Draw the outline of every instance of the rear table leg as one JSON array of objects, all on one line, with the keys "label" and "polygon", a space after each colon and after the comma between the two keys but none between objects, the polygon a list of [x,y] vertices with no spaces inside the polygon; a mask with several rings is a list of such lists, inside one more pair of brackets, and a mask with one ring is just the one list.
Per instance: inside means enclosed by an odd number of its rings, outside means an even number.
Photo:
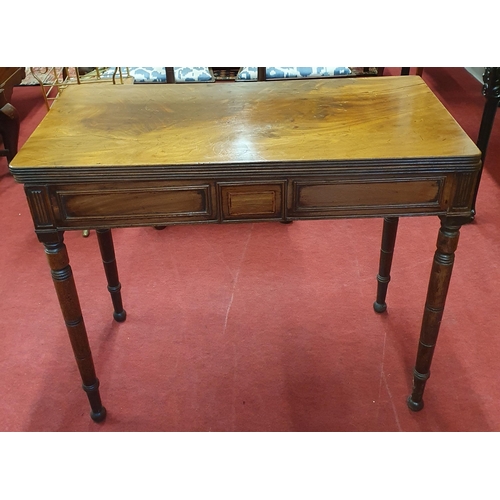
[{"label": "rear table leg", "polygon": [[108,290],[110,293],[114,309],[113,316],[117,322],[123,322],[126,318],[126,312],[123,307],[121,293],[121,285],[119,281],[111,230],[109,229],[97,229],[96,232],[104,268],[108,284]]},{"label": "rear table leg", "polygon": [[397,231],[399,219],[398,217],[385,217],[384,221],[380,257],[379,272],[377,276],[378,285],[377,286],[377,298],[373,305],[376,312],[381,313],[385,311],[387,307],[385,300],[390,279],[390,274]]}]

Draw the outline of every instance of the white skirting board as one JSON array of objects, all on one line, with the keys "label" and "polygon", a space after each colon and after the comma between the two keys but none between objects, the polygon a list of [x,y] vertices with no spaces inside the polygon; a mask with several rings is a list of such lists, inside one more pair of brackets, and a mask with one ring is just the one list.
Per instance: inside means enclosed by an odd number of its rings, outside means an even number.
[{"label": "white skirting board", "polygon": [[483,77],[484,69],[486,68],[470,67],[466,67],[465,69],[470,73],[479,81],[482,83],[483,83]]}]

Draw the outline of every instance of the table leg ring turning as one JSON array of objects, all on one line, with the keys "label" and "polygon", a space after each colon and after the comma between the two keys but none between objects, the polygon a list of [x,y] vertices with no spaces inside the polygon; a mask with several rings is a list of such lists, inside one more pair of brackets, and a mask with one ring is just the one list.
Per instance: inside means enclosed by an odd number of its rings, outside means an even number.
[{"label": "table leg ring turning", "polygon": [[453,218],[441,217],[441,226],[438,235],[435,253],[430,276],[419,341],[415,366],[413,373],[413,390],[407,401],[408,407],[413,411],[420,411],[423,407],[423,395],[427,379],[430,375],[430,369],[442,318],[453,267],[455,253],[458,243],[461,225],[466,222],[466,218]]}]

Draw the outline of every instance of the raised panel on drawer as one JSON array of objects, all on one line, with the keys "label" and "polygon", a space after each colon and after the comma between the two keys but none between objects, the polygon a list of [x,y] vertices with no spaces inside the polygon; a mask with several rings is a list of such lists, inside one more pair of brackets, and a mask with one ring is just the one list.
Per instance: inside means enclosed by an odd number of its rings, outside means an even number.
[{"label": "raised panel on drawer", "polygon": [[67,222],[87,222],[91,223],[97,220],[121,220],[146,219],[205,220],[216,219],[216,212],[212,203],[214,187],[208,183],[196,185],[170,185],[154,187],[126,188],[119,185],[115,188],[105,187],[84,190],[76,189],[65,189],[57,190],[55,194],[60,213],[60,218]]},{"label": "raised panel on drawer", "polygon": [[426,212],[439,212],[442,208],[443,191],[446,177],[441,176],[432,178],[403,178],[395,180],[353,180],[316,181],[308,180],[293,181],[289,205],[291,209],[291,215],[331,215],[340,214],[347,210],[351,213],[360,213],[379,212],[384,210],[404,212],[406,209],[413,212],[417,209]]},{"label": "raised panel on drawer", "polygon": [[279,219],[283,218],[284,212],[284,182],[268,183],[253,183],[249,182],[244,184],[240,183],[219,183],[221,215],[222,220],[268,219]]}]

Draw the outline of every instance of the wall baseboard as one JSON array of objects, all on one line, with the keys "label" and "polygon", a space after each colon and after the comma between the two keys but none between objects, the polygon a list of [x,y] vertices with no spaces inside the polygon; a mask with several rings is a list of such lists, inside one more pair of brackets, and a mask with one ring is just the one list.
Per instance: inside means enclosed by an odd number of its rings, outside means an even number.
[{"label": "wall baseboard", "polygon": [[478,68],[466,67],[465,69],[476,78],[479,82],[483,83],[483,77],[484,69],[486,68]]}]

